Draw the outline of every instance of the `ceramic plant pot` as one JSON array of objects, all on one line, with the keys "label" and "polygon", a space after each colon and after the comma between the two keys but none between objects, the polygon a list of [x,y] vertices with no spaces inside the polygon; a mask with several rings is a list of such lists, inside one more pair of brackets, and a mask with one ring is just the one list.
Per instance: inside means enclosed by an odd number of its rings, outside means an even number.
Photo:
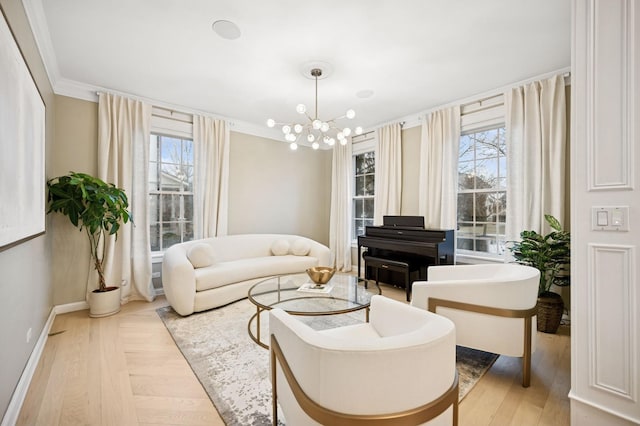
[{"label": "ceramic plant pot", "polygon": [[121,287],[107,287],[107,291],[102,292],[94,291],[89,294],[89,305],[90,309],[89,314],[90,317],[103,317],[115,314],[120,311],[121,305],[120,301],[121,299]]}]

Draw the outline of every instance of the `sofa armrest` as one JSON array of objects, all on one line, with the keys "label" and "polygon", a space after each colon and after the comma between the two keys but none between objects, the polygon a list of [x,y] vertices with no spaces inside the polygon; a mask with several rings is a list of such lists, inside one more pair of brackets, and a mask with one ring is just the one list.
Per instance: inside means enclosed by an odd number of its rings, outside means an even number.
[{"label": "sofa armrest", "polygon": [[162,266],[162,282],[166,298],[169,303],[178,314],[185,316],[192,314],[194,311],[194,305],[196,289],[195,272],[193,266],[187,257],[185,248],[180,245],[174,245],[165,251]]},{"label": "sofa armrest", "polygon": [[310,251],[307,256],[318,258],[318,266],[332,266],[331,253],[330,249],[326,246],[312,239],[307,239],[310,243]]}]

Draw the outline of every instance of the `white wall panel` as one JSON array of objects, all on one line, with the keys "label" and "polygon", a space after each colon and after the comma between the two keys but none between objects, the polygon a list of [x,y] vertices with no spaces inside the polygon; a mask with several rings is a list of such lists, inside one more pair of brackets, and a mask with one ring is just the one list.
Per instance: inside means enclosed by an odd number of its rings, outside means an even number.
[{"label": "white wall panel", "polygon": [[[640,162],[640,113],[637,104],[640,99],[640,46],[638,30],[640,26],[640,2],[636,0],[573,0],[571,165],[572,297],[572,344],[571,423],[576,426],[640,424],[640,284],[636,265],[640,264],[640,179],[635,169]],[[591,211],[595,206],[629,207],[629,231],[595,230],[591,228]]]},{"label": "white wall panel", "polygon": [[[637,394],[637,366],[634,361],[635,335],[638,329],[632,319],[637,317],[633,304],[635,292],[633,285],[635,281],[634,248],[630,246],[625,246],[598,244],[589,244],[589,263],[591,267],[588,284],[588,298],[591,314],[589,318],[589,345],[590,385],[595,388],[615,395],[635,401]],[[618,331],[613,334],[611,330]]]},{"label": "white wall panel", "polygon": [[588,30],[591,43],[588,50],[586,75],[589,93],[587,97],[588,123],[590,127],[587,140],[591,166],[589,170],[590,190],[623,189],[631,189],[633,185],[633,134],[632,130],[633,96],[633,71],[630,67],[631,52],[634,46],[634,25],[630,12],[633,0],[595,0],[590,4]]}]

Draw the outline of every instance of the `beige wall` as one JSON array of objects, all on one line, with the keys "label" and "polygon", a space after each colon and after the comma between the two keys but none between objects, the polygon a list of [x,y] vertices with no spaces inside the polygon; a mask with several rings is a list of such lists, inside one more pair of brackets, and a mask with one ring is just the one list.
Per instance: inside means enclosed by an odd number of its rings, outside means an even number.
[{"label": "beige wall", "polygon": [[301,147],[296,151],[291,151],[286,143],[235,132],[231,132],[229,191],[229,234],[254,233],[285,233],[302,235],[328,245],[329,227],[331,171],[331,151],[315,151],[309,148]]},{"label": "beige wall", "polygon": [[[4,417],[17,384],[37,341],[43,330],[52,308],[51,260],[51,238],[53,227],[48,219],[45,235],[41,236],[0,252],[0,340],[2,348],[0,350],[0,417]],[[53,92],[47,77],[20,0],[0,0],[0,4],[42,96],[46,107],[46,122],[45,139],[46,149],[45,168],[46,175],[50,176],[50,157],[55,150],[54,141],[54,127],[55,105]],[[31,340],[27,342],[26,335],[31,328]],[[9,198],[1,202],[10,202]]]},{"label": "beige wall", "polygon": [[[72,171],[97,175],[97,128],[98,108],[97,103],[56,95],[55,100],[56,107],[55,128],[56,151],[52,153],[51,176],[60,176]],[[51,217],[55,226],[53,232],[53,304],[58,305],[85,300],[86,286],[90,267],[89,244],[85,234],[72,225],[64,215],[55,214]]]},{"label": "beige wall", "polygon": [[401,215],[419,215],[418,206],[420,158],[421,126],[416,126],[402,131],[402,182]]},{"label": "beige wall", "polygon": [[[232,131],[231,136],[229,191],[229,233],[287,233],[303,235],[328,245],[331,171],[331,151],[315,151],[302,147],[295,152],[291,151],[286,143]],[[97,115],[98,107],[96,103],[56,95],[55,139],[56,148],[51,161],[51,177],[73,171],[97,174]],[[50,219],[55,226],[53,237],[53,301],[55,305],[84,301],[88,274],[91,267],[85,235],[69,224],[65,217],[53,214]],[[158,272],[160,265],[156,264],[153,271]]]}]

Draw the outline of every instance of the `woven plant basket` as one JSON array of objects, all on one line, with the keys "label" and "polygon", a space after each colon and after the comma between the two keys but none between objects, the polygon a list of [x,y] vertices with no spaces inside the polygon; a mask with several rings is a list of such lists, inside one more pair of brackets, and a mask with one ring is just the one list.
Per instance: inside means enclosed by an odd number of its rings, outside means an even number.
[{"label": "woven plant basket", "polygon": [[537,327],[538,331],[552,334],[556,333],[561,321],[564,310],[564,304],[562,298],[559,294],[552,292],[546,292],[539,295],[538,300],[537,323]]}]

